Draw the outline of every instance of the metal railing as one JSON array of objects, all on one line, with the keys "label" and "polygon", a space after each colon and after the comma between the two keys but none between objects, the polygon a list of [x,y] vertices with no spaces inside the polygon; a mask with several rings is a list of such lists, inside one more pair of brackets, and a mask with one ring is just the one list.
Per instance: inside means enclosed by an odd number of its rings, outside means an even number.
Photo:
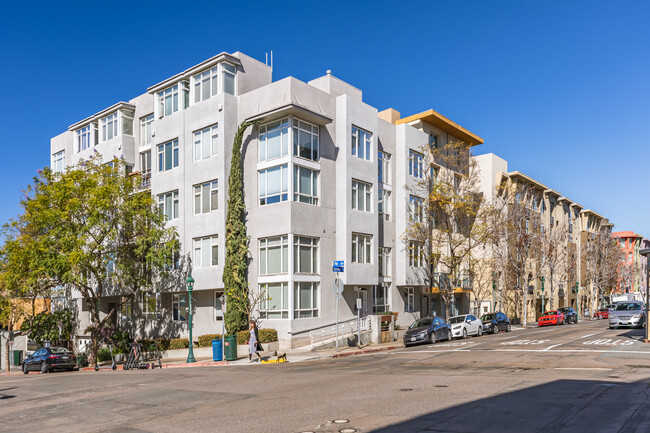
[{"label": "metal railing", "polygon": [[[310,344],[312,349],[316,347],[330,343],[335,342],[336,338],[336,324],[309,331],[310,339]],[[358,332],[357,322],[357,318],[338,323],[338,335],[339,339],[353,335]],[[371,323],[370,318],[367,316],[360,319],[360,331],[366,331],[371,329]]]}]

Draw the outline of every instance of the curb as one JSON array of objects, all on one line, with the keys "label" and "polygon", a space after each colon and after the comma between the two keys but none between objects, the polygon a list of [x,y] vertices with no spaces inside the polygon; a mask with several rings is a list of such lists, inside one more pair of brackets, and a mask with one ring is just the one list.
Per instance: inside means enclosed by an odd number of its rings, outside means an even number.
[{"label": "curb", "polygon": [[[218,361],[216,362],[196,362],[194,363],[162,364],[162,368],[191,368],[198,367],[221,366],[228,366],[233,364],[228,361]],[[94,367],[85,367],[78,370],[80,371],[94,371]],[[119,365],[115,371],[123,371],[123,365]],[[106,368],[98,370],[98,372],[103,370],[114,371]],[[131,370],[143,370],[135,368]],[[159,368],[157,364],[155,368]]]},{"label": "curb", "polygon": [[345,353],[339,353],[332,355],[332,358],[341,358],[365,354],[396,349],[403,347],[398,345],[388,346],[379,348],[369,349]]}]

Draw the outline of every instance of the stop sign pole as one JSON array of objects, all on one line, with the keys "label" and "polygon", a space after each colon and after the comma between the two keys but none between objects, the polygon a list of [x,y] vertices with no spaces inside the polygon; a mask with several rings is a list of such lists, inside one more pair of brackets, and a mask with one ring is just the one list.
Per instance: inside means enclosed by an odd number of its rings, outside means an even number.
[{"label": "stop sign pole", "polygon": [[336,341],[335,343],[336,347],[336,351],[338,352],[339,346],[338,329],[339,323],[339,300],[341,295],[343,291],[343,284],[339,277],[339,272],[344,272],[344,261],[332,261],[332,268],[333,272],[336,272],[337,276],[334,283],[335,302],[336,308],[336,326],[335,337]]}]

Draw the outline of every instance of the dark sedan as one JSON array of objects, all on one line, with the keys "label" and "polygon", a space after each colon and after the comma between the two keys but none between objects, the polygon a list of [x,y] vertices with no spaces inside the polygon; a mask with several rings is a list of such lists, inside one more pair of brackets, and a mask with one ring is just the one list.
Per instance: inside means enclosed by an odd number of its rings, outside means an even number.
[{"label": "dark sedan", "polygon": [[502,331],[510,332],[511,328],[510,320],[504,313],[500,312],[491,313],[485,314],[480,318],[483,323],[483,329],[484,333],[491,333],[495,334]]},{"label": "dark sedan", "polygon": [[438,317],[427,317],[416,320],[405,333],[404,338],[404,345],[406,346],[419,343],[434,343],[438,340],[452,340],[451,328],[448,322]]},{"label": "dark sedan", "polygon": [[66,348],[58,347],[42,347],[37,350],[26,358],[23,363],[22,368],[23,373],[26,374],[30,371],[39,371],[42,373],[46,373],[58,369],[62,369],[72,371],[76,366],[76,356]]},{"label": "dark sedan", "polygon": [[564,316],[564,323],[568,324],[573,323],[578,323],[577,313],[576,312],[573,308],[569,307],[562,307],[564,308],[559,308],[559,310]]}]

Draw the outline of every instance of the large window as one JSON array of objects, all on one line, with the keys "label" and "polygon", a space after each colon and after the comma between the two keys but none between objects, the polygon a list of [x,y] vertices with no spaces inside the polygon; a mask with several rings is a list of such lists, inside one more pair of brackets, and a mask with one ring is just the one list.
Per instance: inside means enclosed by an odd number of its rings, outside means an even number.
[{"label": "large window", "polygon": [[170,170],[179,166],[179,148],[178,139],[162,144],[158,145],[158,171],[161,172]]},{"label": "large window", "polygon": [[382,151],[378,151],[378,182],[386,184],[390,184],[390,161],[391,155]]},{"label": "large window", "polygon": [[179,196],[178,191],[174,191],[158,195],[158,206],[161,212],[165,216],[167,220],[171,220],[175,219],[179,217]]},{"label": "large window", "polygon": [[220,291],[215,291],[215,320],[223,320],[224,318],[224,313],[223,308],[222,297],[224,294],[223,290],[218,290]]},{"label": "large window", "polygon": [[424,160],[423,154],[414,151],[409,149],[409,175],[418,178],[424,178],[423,163],[423,158]]},{"label": "large window", "polygon": [[193,79],[194,81],[194,103],[197,103],[217,94],[218,90],[218,66],[214,67],[201,73],[194,75]]},{"label": "large window", "polygon": [[259,310],[260,318],[273,319],[284,319],[288,318],[288,283],[285,282],[278,283],[260,284],[261,301]]},{"label": "large window", "polygon": [[371,184],[356,180],[352,179],[352,209],[368,212],[371,212],[371,190],[372,186]]},{"label": "large window", "polygon": [[188,311],[187,296],[184,294],[172,294],[172,320],[175,321],[186,322],[188,315]]},{"label": "large window", "polygon": [[260,205],[265,205],[288,200],[288,167],[285,163],[284,165],[273,167],[259,171],[259,197]]},{"label": "large window", "polygon": [[318,203],[318,171],[295,165],[294,168],[294,201],[299,201],[305,203],[317,205]]},{"label": "large window", "polygon": [[194,186],[194,214],[208,213],[218,209],[218,180],[212,181],[197,185]]},{"label": "large window", "polygon": [[109,140],[118,135],[118,113],[116,112],[105,117],[100,120],[101,130],[101,142]]},{"label": "large window", "polygon": [[404,311],[407,312],[414,312],[414,288],[412,287],[406,287],[405,290],[405,306]]},{"label": "large window", "polygon": [[[185,109],[188,105],[189,101],[189,85],[187,81],[183,81],[157,93],[158,101],[158,117],[161,118],[172,114],[178,111],[181,104]],[[180,95],[178,94],[180,89]]]},{"label": "large window", "polygon": [[142,292],[141,305],[141,309],[144,316],[149,319],[157,319],[158,305],[156,293],[152,292]]},{"label": "large window", "polygon": [[390,283],[387,282],[374,286],[373,295],[373,313],[390,312],[389,297],[390,287]]},{"label": "large window", "polygon": [[235,87],[236,67],[228,63],[221,63],[223,80],[223,93],[227,93],[233,95],[235,94]]},{"label": "large window", "polygon": [[318,292],[319,282],[296,282],[294,285],[294,318],[307,318],[318,317]]},{"label": "large window", "polygon": [[372,236],[366,234],[352,233],[352,255],[351,259],[352,263],[367,264],[371,264],[371,246]]},{"label": "large window", "polygon": [[199,131],[194,132],[194,161],[205,159],[217,154],[218,138],[218,126],[215,125]]},{"label": "large window", "polygon": [[435,134],[430,133],[429,136],[429,146],[432,151],[439,148],[439,136]]},{"label": "large window", "polygon": [[358,128],[352,125],[352,155],[365,160],[370,160],[371,156],[370,154],[371,148],[372,134],[369,132]]},{"label": "large window", "polygon": [[421,198],[410,194],[409,199],[409,218],[412,222],[417,223],[421,223],[423,220],[423,210],[424,200]]},{"label": "large window", "polygon": [[283,119],[260,126],[259,145],[258,153],[259,161],[264,161],[287,155],[288,153],[289,129],[289,121],[287,117]]},{"label": "large window", "polygon": [[77,130],[76,131],[76,151],[77,153],[90,148],[91,146],[91,124]]},{"label": "large window", "polygon": [[281,274],[288,273],[288,236],[280,236],[276,237],[266,238],[259,240],[259,254],[260,260],[259,271],[260,275]]},{"label": "large window", "polygon": [[205,268],[218,265],[218,236],[216,235],[193,239],[194,251],[194,261],[193,266],[196,268]]},{"label": "large window", "polygon": [[413,267],[420,267],[424,265],[424,252],[423,243],[416,241],[409,241],[409,265]]},{"label": "large window", "polygon": [[153,129],[153,124],[154,116],[155,115],[151,114],[147,116],[140,119],[140,146],[142,147],[150,145],[152,143],[153,133],[152,135]]},{"label": "large window", "polygon": [[65,165],[65,151],[63,150],[61,151],[56,153],[52,155],[52,163],[51,167],[53,172],[63,172]]},{"label": "large window", "polygon": [[391,248],[383,247],[378,247],[378,273],[380,277],[386,277],[390,276],[390,256]]},{"label": "large window", "polygon": [[318,140],[319,128],[315,126],[297,119],[293,119],[293,139],[294,155],[311,160],[317,161],[319,157],[319,144]]},{"label": "large window", "polygon": [[121,109],[120,111],[121,125],[121,134],[126,135],[133,136],[133,119],[134,115],[133,111]]},{"label": "large window", "polygon": [[390,213],[391,209],[390,204],[390,198],[391,192],[379,188],[378,193],[378,211],[380,219],[390,220]]},{"label": "large window", "polygon": [[318,238],[296,236],[294,239],[294,273],[301,273],[318,274]]}]

